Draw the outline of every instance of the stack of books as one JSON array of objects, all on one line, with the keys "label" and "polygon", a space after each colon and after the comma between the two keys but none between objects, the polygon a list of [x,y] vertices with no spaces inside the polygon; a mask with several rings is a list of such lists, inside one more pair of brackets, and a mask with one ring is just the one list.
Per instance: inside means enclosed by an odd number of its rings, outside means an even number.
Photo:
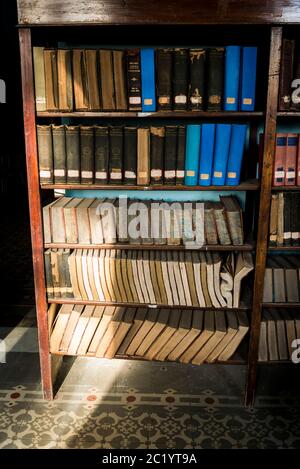
[{"label": "stack of books", "polygon": [[300,301],[299,292],[300,264],[300,257],[296,255],[276,255],[268,257],[265,272],[263,299],[263,303],[297,303]]},{"label": "stack of books", "polygon": [[300,192],[279,192],[272,194],[271,203],[271,208],[269,230],[269,243],[270,247],[275,246],[300,246],[300,220],[299,216],[300,210]]},{"label": "stack of books", "polygon": [[281,56],[280,83],[279,81],[279,111],[300,111],[299,81],[300,77],[300,54],[299,43],[293,39],[284,38],[282,43]]},{"label": "stack of books", "polygon": [[84,355],[105,358],[112,358],[117,355],[163,361],[176,361],[199,365],[205,362],[210,363],[217,361],[226,362],[231,358],[243,340],[249,329],[247,314],[242,311],[235,312],[231,311],[189,310],[149,308],[141,308],[102,306],[84,306],[68,304],[61,307],[56,317],[50,339],[51,353],[62,353],[68,355]]},{"label": "stack of books", "polygon": [[192,111],[202,110],[215,111],[254,111],[255,101],[257,47],[228,46],[226,47],[190,49],[157,49],[149,48],[122,50],[100,49],[95,48],[85,49],[50,49],[39,47],[33,47],[34,68],[37,110],[54,112],[89,111],[135,111],[152,112],[157,110]]},{"label": "stack of books", "polygon": [[276,145],[274,162],[273,173],[273,186],[291,186],[300,185],[300,155],[299,134],[293,133],[276,133]]},{"label": "stack of books", "polygon": [[199,125],[175,126],[176,125],[142,127],[120,126],[108,126],[37,125],[39,171],[41,184],[95,184],[160,185],[164,184],[177,185],[239,185],[248,125],[238,124],[203,124]]}]

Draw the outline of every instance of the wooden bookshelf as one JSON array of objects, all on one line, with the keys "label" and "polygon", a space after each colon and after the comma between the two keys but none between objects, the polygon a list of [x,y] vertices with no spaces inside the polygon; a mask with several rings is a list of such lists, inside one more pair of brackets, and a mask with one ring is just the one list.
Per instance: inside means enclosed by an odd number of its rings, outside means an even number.
[{"label": "wooden bookshelf", "polygon": [[300,246],[269,246],[268,249],[271,252],[282,252],[280,251],[287,252],[285,251],[297,252],[299,251],[300,253]]},{"label": "wooden bookshelf", "polygon": [[[249,343],[246,343],[246,353],[229,360],[228,364],[247,364],[247,378],[245,400],[247,405],[253,404],[256,386],[256,381],[261,313],[263,307],[300,308],[300,304],[262,304],[262,297],[266,258],[268,251],[269,216],[272,190],[299,190],[295,187],[272,187],[272,177],[277,119],[286,118],[294,119],[300,117],[300,112],[282,113],[277,111],[281,46],[283,31],[282,24],[286,28],[300,24],[299,6],[296,0],[290,2],[258,0],[251,4],[245,0],[239,0],[225,8],[214,3],[192,0],[187,2],[183,0],[176,1],[176,15],[173,2],[142,1],[138,2],[117,0],[105,2],[93,2],[93,9],[89,8],[89,0],[77,0],[75,12],[72,0],[41,0],[33,5],[31,0],[18,0],[19,35],[20,43],[25,138],[32,246],[42,382],[45,399],[53,399],[53,383],[63,356],[50,353],[48,326],[48,303],[46,293],[44,266],[44,247],[55,247],[51,244],[44,246],[40,189],[128,190],[219,191],[245,191],[258,200],[258,212],[255,217],[257,229],[256,244],[246,243],[240,250],[256,250],[254,280],[251,306],[246,306],[250,313],[251,323]],[[81,29],[96,35],[95,43],[99,44],[99,33],[104,26],[117,31],[121,24],[131,28],[140,27],[140,34],[147,34],[158,26],[172,28],[176,33],[175,44],[180,28],[194,27],[193,31],[205,32],[206,44],[218,44],[219,37],[222,43],[243,43],[244,34],[248,44],[253,44],[260,33],[262,50],[266,51],[269,62],[265,61],[266,73],[261,76],[259,83],[260,101],[255,112],[159,112],[151,113],[89,112],[55,113],[35,111],[34,83],[32,57],[32,45],[49,45],[55,36],[61,40],[64,34],[74,34],[78,42]],[[81,119],[89,118],[102,119],[142,119],[175,119],[235,121],[249,122],[251,149],[246,158],[251,170],[247,177],[253,177],[257,150],[256,139],[259,123],[264,122],[264,147],[260,181],[246,181],[237,186],[204,187],[200,186],[174,186],[78,185],[40,185],[39,180],[36,123],[62,118]],[[104,304],[100,302],[92,302],[69,299],[49,300],[49,304]],[[222,247],[218,246],[218,250],[232,250]],[[135,248],[150,249],[146,245]],[[127,249],[122,245],[117,245],[119,249]]]},{"label": "wooden bookshelf", "polygon": [[210,252],[208,251],[253,251],[255,248],[255,243],[250,242],[239,246],[237,245],[210,245],[196,246],[174,245],[166,245],[144,244],[133,244],[127,243],[122,244],[118,243],[110,244],[96,244],[82,245],[78,244],[58,243],[47,243],[43,246],[46,248],[58,248],[81,249],[112,249],[135,250],[155,250],[162,251],[160,250],[173,251],[187,251],[191,250],[204,251]]},{"label": "wooden bookshelf", "polygon": [[295,191],[300,191],[300,186],[272,186],[271,190],[274,192],[278,192]]}]

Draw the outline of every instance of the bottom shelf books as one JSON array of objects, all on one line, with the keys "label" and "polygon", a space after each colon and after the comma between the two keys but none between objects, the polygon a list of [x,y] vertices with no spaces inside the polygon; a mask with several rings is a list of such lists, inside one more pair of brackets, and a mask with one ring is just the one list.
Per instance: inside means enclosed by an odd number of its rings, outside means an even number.
[{"label": "bottom shelf books", "polygon": [[61,307],[55,319],[50,338],[50,348],[52,353],[62,353],[68,355],[83,355],[110,358],[116,356],[140,357],[145,359],[162,361],[167,360],[193,364],[212,363],[216,361],[226,362],[231,358],[243,340],[249,329],[247,314],[243,311],[220,311],[188,309],[139,308],[104,306],[87,306],[67,304]]},{"label": "bottom shelf books", "polygon": [[298,346],[295,342],[298,338],[300,346],[300,315],[292,311],[281,310],[277,309],[265,309],[263,313],[260,332],[259,351],[259,356],[258,360],[262,362],[273,361],[282,361],[292,360],[292,357]]},{"label": "bottom shelf books", "polygon": [[263,301],[265,303],[296,303],[300,301],[300,286],[299,282],[300,276],[300,256],[294,255],[273,255],[268,257],[265,272],[264,282]]},{"label": "bottom shelf books", "polygon": [[109,249],[105,250],[93,249],[76,249],[72,251],[65,249],[50,249],[45,252],[45,261],[48,299],[64,297],[73,297],[80,300],[106,302],[179,306],[189,306],[207,308],[211,307],[220,308],[238,308],[240,304],[240,296],[243,280],[253,268],[253,261],[250,252],[228,253],[188,251],[144,251]]}]

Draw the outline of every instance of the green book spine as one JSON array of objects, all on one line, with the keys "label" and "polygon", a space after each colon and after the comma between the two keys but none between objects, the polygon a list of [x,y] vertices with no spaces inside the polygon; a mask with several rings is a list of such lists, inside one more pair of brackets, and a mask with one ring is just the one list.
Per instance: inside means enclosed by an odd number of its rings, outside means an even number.
[{"label": "green book spine", "polygon": [[38,151],[39,168],[40,184],[53,184],[53,155],[52,134],[51,125],[47,125],[43,126],[38,124],[37,129]]},{"label": "green book spine", "polygon": [[86,184],[93,184],[94,178],[94,130],[92,126],[80,126],[80,146],[81,168],[81,183]]},{"label": "green book spine", "polygon": [[52,129],[53,146],[54,168],[54,184],[61,184],[66,183],[66,146],[65,133],[65,129],[64,125],[54,126],[53,124]]},{"label": "green book spine", "polygon": [[109,131],[107,126],[95,126],[95,184],[107,184],[108,180],[108,172],[109,150]]},{"label": "green book spine", "polygon": [[79,126],[65,126],[66,138],[66,147],[67,169],[67,183],[74,184],[80,184],[80,139]]}]

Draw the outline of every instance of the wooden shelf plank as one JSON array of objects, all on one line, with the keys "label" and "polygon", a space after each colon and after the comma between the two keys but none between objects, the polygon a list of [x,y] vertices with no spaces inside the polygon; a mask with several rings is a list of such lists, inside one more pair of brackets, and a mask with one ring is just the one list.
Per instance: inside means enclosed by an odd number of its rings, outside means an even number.
[{"label": "wooden shelf plank", "polygon": [[[262,366],[263,365],[272,365],[270,366],[279,365],[291,365],[295,366],[295,365],[292,361],[288,360],[278,360],[274,361],[258,361],[258,363],[257,364]],[[295,369],[298,369],[296,366]]]},{"label": "wooden shelf plank", "polygon": [[295,112],[291,111],[280,111],[278,112],[277,113],[277,117],[281,117],[294,118],[299,118],[300,116],[300,112],[296,111]]},{"label": "wooden shelf plank", "polygon": [[118,302],[105,302],[94,300],[84,300],[72,298],[54,298],[52,299],[48,299],[48,304],[75,304],[86,305],[119,306],[136,307],[153,308],[184,309],[201,309],[217,311],[224,310],[236,311],[246,311],[251,309],[251,306],[242,302],[239,308],[234,308],[220,307],[222,308],[209,307],[201,308],[200,306],[182,305],[170,305],[156,304],[140,303]]},{"label": "wooden shelf plank", "polygon": [[115,112],[94,111],[78,112],[55,112],[41,111],[37,113],[37,117],[51,118],[55,117],[60,118],[103,118],[198,118],[196,119],[203,118],[230,118],[228,119],[237,118],[258,118],[263,117],[263,112],[242,112],[220,111],[211,112],[205,111],[167,111],[145,112],[134,112],[130,111],[122,112],[115,111]]},{"label": "wooden shelf plank", "polygon": [[58,189],[81,190],[120,190],[131,191],[133,190],[148,191],[209,191],[256,191],[260,189],[260,184],[258,180],[250,180],[241,183],[240,185],[234,186],[196,186],[174,185],[164,185],[142,186],[133,186],[122,184],[117,185],[107,184],[100,185],[98,184],[46,184],[41,185],[41,189]]},{"label": "wooden shelf plank", "polygon": [[300,186],[272,186],[272,191],[277,191],[281,192],[290,191],[300,191]]},{"label": "wooden shelf plank", "polygon": [[268,251],[274,251],[272,252],[281,251],[296,251],[294,252],[300,251],[300,246],[270,246],[269,248],[268,246]]},{"label": "wooden shelf plank", "polygon": [[83,245],[79,244],[57,243],[46,243],[44,245],[45,249],[51,248],[82,249],[113,249],[136,250],[161,250],[180,251],[184,250],[213,251],[253,251],[255,248],[255,243],[247,243],[243,245],[239,246],[229,245],[212,245],[196,246],[174,245],[132,244],[122,244],[118,243],[112,244],[95,244]]},{"label": "wooden shelf plank", "polygon": [[284,302],[276,303],[272,302],[270,303],[262,303],[262,307],[265,308],[300,308],[300,303],[298,302]]}]

